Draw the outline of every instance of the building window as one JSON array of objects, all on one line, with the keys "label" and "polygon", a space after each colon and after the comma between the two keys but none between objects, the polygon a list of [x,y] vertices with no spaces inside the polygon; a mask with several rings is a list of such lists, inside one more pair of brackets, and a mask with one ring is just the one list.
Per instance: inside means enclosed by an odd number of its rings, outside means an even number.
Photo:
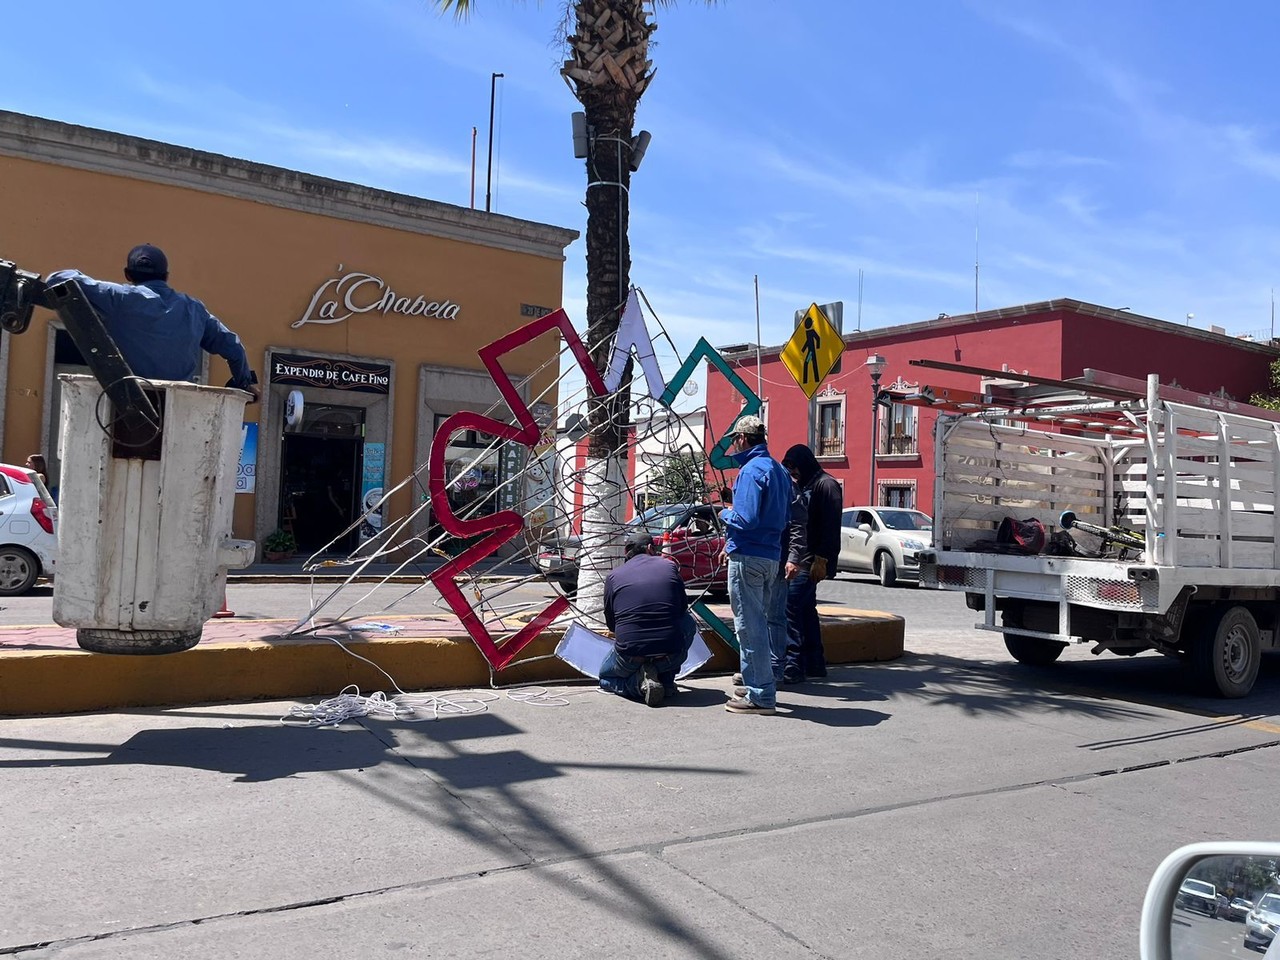
[{"label": "building window", "polygon": [[893,402],[888,408],[880,407],[880,433],[877,454],[882,455],[915,455],[919,453],[917,433],[917,409],[913,406]]},{"label": "building window", "polygon": [[[498,509],[498,489],[503,478],[499,455],[497,437],[473,430],[459,430],[450,437],[446,448],[445,459],[447,494],[449,506],[458,519],[469,519],[492,514]],[[438,432],[447,420],[448,415],[436,414],[435,427]]]},{"label": "building window", "polygon": [[880,506],[908,509],[915,509],[915,483],[888,483],[880,484]]},{"label": "building window", "polygon": [[816,453],[817,457],[839,458],[844,456],[844,397],[832,400],[822,400],[817,403],[817,433],[816,438],[817,446]]}]

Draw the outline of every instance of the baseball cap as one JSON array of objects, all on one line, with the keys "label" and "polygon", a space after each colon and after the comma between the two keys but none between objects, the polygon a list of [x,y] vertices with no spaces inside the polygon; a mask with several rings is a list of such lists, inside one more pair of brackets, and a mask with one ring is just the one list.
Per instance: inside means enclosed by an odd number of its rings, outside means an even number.
[{"label": "baseball cap", "polygon": [[131,273],[143,275],[163,275],[168,273],[168,265],[167,258],[163,251],[151,244],[141,244],[131,249],[127,257],[126,270]]},{"label": "baseball cap", "polygon": [[759,417],[752,415],[747,415],[738,419],[734,425],[731,432],[735,435],[762,436],[766,434],[766,429],[764,423]]},{"label": "baseball cap", "polygon": [[625,539],[625,545],[627,550],[636,552],[647,551],[654,542],[652,535],[642,526],[628,534]]}]

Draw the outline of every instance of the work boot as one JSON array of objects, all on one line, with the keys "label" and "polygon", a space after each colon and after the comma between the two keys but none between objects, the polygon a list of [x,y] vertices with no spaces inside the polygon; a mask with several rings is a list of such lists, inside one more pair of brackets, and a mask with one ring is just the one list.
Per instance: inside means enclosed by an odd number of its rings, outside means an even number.
[{"label": "work boot", "polygon": [[657,707],[662,704],[665,696],[664,686],[658,678],[654,667],[646,662],[641,668],[640,694],[643,701],[648,707]]}]

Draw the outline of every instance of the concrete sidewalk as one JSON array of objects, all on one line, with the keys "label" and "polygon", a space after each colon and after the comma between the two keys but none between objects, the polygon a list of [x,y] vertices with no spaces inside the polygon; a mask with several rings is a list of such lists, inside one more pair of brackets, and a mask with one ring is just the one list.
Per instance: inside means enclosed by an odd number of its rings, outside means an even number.
[{"label": "concrete sidewalk", "polygon": [[[432,617],[366,617],[345,625],[321,624],[307,632],[288,635],[294,620],[209,620],[199,645],[186,652],[156,656],[131,656],[90,653],[77,648],[74,629],[45,625],[0,627],[0,716],[55,714],[139,707],[334,695],[353,683],[363,692],[494,686],[577,679],[582,675],[552,655],[564,631],[552,628],[527,646],[516,661],[495,676],[455,616]],[[903,653],[904,621],[890,614],[821,605],[826,653],[832,664],[892,660]],[[701,673],[730,672],[738,667],[737,653],[709,629],[702,632],[714,656]],[[494,636],[510,635],[520,627],[519,620],[487,623]]]}]

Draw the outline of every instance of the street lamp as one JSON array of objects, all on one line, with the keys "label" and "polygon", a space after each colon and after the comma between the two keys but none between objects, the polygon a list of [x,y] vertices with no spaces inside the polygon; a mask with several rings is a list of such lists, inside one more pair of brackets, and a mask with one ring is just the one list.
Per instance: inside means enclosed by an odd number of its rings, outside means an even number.
[{"label": "street lamp", "polygon": [[865,366],[871,378],[872,402],[872,429],[871,438],[869,496],[867,502],[869,506],[877,506],[875,491],[876,456],[878,449],[879,415],[878,409],[879,382],[887,361],[882,355],[872,354],[865,360]]}]

